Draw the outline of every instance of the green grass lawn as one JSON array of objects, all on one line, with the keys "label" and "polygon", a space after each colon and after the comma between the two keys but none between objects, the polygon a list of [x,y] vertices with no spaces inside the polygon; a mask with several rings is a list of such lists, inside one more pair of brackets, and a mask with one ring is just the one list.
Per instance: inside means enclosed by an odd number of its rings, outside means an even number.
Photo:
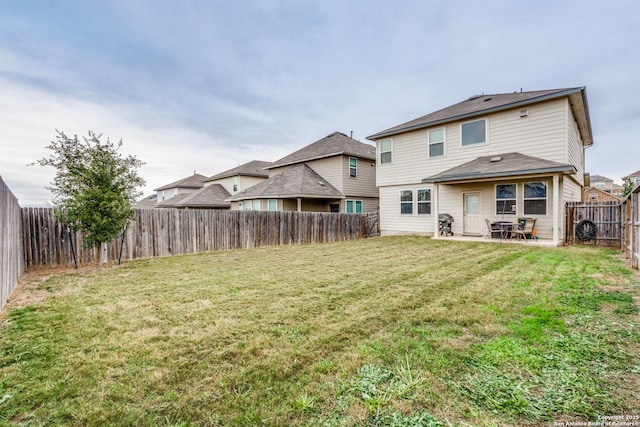
[{"label": "green grass lawn", "polygon": [[542,248],[519,245],[441,241],[415,237],[390,237],[328,244],[265,248],[137,261],[98,270],[73,271],[47,276],[27,275],[0,328],[0,423],[30,425],[281,425],[339,426],[548,425],[554,421],[595,420],[604,415],[640,414],[640,318],[638,314],[639,281],[615,252],[591,247]]}]

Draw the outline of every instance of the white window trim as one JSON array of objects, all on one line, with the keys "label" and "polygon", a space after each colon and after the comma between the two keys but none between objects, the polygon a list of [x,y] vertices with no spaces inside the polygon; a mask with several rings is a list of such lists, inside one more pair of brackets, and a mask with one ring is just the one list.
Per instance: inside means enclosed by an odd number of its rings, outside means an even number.
[{"label": "white window trim", "polygon": [[[416,215],[415,203],[416,195],[414,189],[401,189],[399,192],[399,200],[400,204],[399,209],[400,207],[399,212],[401,216],[412,216]],[[410,203],[402,200],[402,194],[406,191],[410,191],[412,195],[411,205],[412,209],[412,213],[403,213],[402,210],[403,203],[406,204]]]},{"label": "white window trim", "polygon": [[[378,161],[377,163],[381,166],[389,165],[393,164],[394,158],[393,154],[394,148],[394,143],[393,138],[386,138],[379,141],[379,154]],[[383,163],[382,160],[382,143],[388,141],[389,141],[391,146],[390,151],[386,151],[383,153],[387,153],[387,152],[391,153],[391,159],[389,162]]]},{"label": "white window trim", "polygon": [[[427,216],[432,216],[433,214],[433,200],[426,201],[420,202],[418,199],[418,192],[422,190],[424,190],[429,191],[430,197],[433,196],[433,192],[431,188],[418,188],[417,190],[416,188],[415,199],[415,211],[416,215]],[[429,204],[430,206],[430,213],[420,213],[419,211],[419,207],[420,203],[425,204]]]},{"label": "white window trim", "polygon": [[[527,181],[522,183],[523,188],[522,191],[522,209],[523,215],[528,216],[537,216],[535,217],[547,216],[549,211],[549,190],[550,186],[548,181],[540,180],[538,181]],[[530,183],[544,183],[546,187],[546,196],[543,198],[525,198],[524,186]],[[525,212],[525,200],[546,200],[545,207],[545,214],[529,214]]]},{"label": "white window trim", "polygon": [[[494,203],[494,211],[496,216],[507,215],[512,216],[510,215],[517,216],[518,214],[518,196],[520,192],[519,189],[520,185],[516,182],[508,182],[500,184],[495,184],[493,193]],[[497,185],[515,185],[516,193],[514,198],[502,199],[497,198]],[[499,213],[497,208],[497,204],[500,199],[500,201],[505,200],[514,200],[516,209],[513,213]]]},{"label": "white window trim", "polygon": [[[356,177],[357,179],[357,172],[358,166],[357,168],[358,163],[357,158],[353,156],[349,156],[348,159],[348,166],[349,174],[348,172],[349,178],[355,179]],[[354,159],[355,161],[355,166],[352,168],[355,169],[355,175],[353,176],[351,176],[351,168],[352,170],[351,163],[351,159]]]},{"label": "white window trim", "polygon": [[[465,148],[483,146],[489,144],[489,135],[488,131],[489,127],[488,118],[481,118],[463,122],[461,122],[459,126],[460,138],[460,142],[459,144],[461,148]],[[463,138],[462,137],[462,128],[464,124],[473,123],[473,122],[484,121],[485,123],[485,141],[481,143],[470,144],[464,145],[462,143]]]},{"label": "white window trim", "polygon": [[[431,129],[427,132],[428,146],[428,156],[429,158],[433,158],[444,157],[446,154],[445,148],[446,132],[446,128],[444,127],[440,127],[442,128],[437,128]],[[441,155],[435,156],[431,156],[430,152],[432,151],[430,149],[431,145],[439,144],[441,143],[443,147],[443,154]],[[441,129],[442,131],[442,141],[438,142],[432,143],[430,137],[432,131],[440,130]]]}]

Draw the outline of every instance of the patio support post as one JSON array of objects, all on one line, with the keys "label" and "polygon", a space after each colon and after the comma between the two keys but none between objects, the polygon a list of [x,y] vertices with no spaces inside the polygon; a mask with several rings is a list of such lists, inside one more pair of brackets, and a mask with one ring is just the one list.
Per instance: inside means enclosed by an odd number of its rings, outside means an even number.
[{"label": "patio support post", "polygon": [[434,182],[433,195],[433,210],[432,214],[433,218],[433,227],[434,233],[433,238],[436,239],[440,238],[439,229],[439,184]]},{"label": "patio support post", "polygon": [[558,174],[553,174],[553,206],[552,215],[553,219],[552,232],[552,237],[554,245],[559,245],[559,225],[560,203],[559,178]]},{"label": "patio support post", "polygon": [[298,197],[300,198],[297,198],[297,211],[300,212],[302,211],[302,198]]}]

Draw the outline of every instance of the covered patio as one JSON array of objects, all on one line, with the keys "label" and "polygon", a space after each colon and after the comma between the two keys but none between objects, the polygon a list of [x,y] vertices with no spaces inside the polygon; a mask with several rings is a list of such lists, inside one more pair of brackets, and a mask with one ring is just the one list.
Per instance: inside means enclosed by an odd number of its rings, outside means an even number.
[{"label": "covered patio", "polygon": [[[515,244],[516,240],[503,237],[511,237],[512,231],[522,227],[521,221],[527,218],[535,220],[535,231],[529,230],[528,235],[534,234],[538,239],[522,239],[517,243],[556,246],[560,245],[564,240],[564,211],[563,207],[566,196],[575,193],[576,198],[580,197],[580,184],[570,177],[576,173],[575,167],[569,164],[559,163],[517,153],[506,153],[481,157],[424,179],[422,183],[433,183],[433,216],[438,219],[440,214],[450,214],[454,219],[451,229],[454,233],[453,237],[440,233],[439,221],[434,221],[434,239],[445,238],[496,241]],[[502,224],[503,238],[486,239],[492,224]]]}]

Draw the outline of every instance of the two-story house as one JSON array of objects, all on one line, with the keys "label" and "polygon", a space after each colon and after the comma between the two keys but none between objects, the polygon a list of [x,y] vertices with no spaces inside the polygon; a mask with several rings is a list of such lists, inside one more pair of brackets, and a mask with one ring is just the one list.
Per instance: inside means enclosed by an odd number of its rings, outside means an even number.
[{"label": "two-story house", "polygon": [[565,201],[580,201],[584,179],[584,149],[594,144],[585,87],[475,96],[454,105],[377,133],[367,138],[377,143],[377,182],[380,192],[380,220],[381,234],[423,234],[438,237],[438,214],[447,213],[454,217],[453,234],[480,236],[485,232],[485,219],[514,221],[522,216],[536,218],[537,236],[559,244],[564,237]]},{"label": "two-story house", "polygon": [[303,211],[356,213],[374,211],[378,209],[378,192],[375,182],[375,147],[356,140],[340,132],[335,132],[301,149],[278,160],[266,167],[269,174],[268,179],[241,191],[227,199],[232,203],[232,209],[284,211]]},{"label": "two-story house", "polygon": [[622,192],[623,187],[621,185],[614,183],[613,179],[604,176],[598,175],[590,175],[590,180],[589,186],[614,195],[619,196]]}]

